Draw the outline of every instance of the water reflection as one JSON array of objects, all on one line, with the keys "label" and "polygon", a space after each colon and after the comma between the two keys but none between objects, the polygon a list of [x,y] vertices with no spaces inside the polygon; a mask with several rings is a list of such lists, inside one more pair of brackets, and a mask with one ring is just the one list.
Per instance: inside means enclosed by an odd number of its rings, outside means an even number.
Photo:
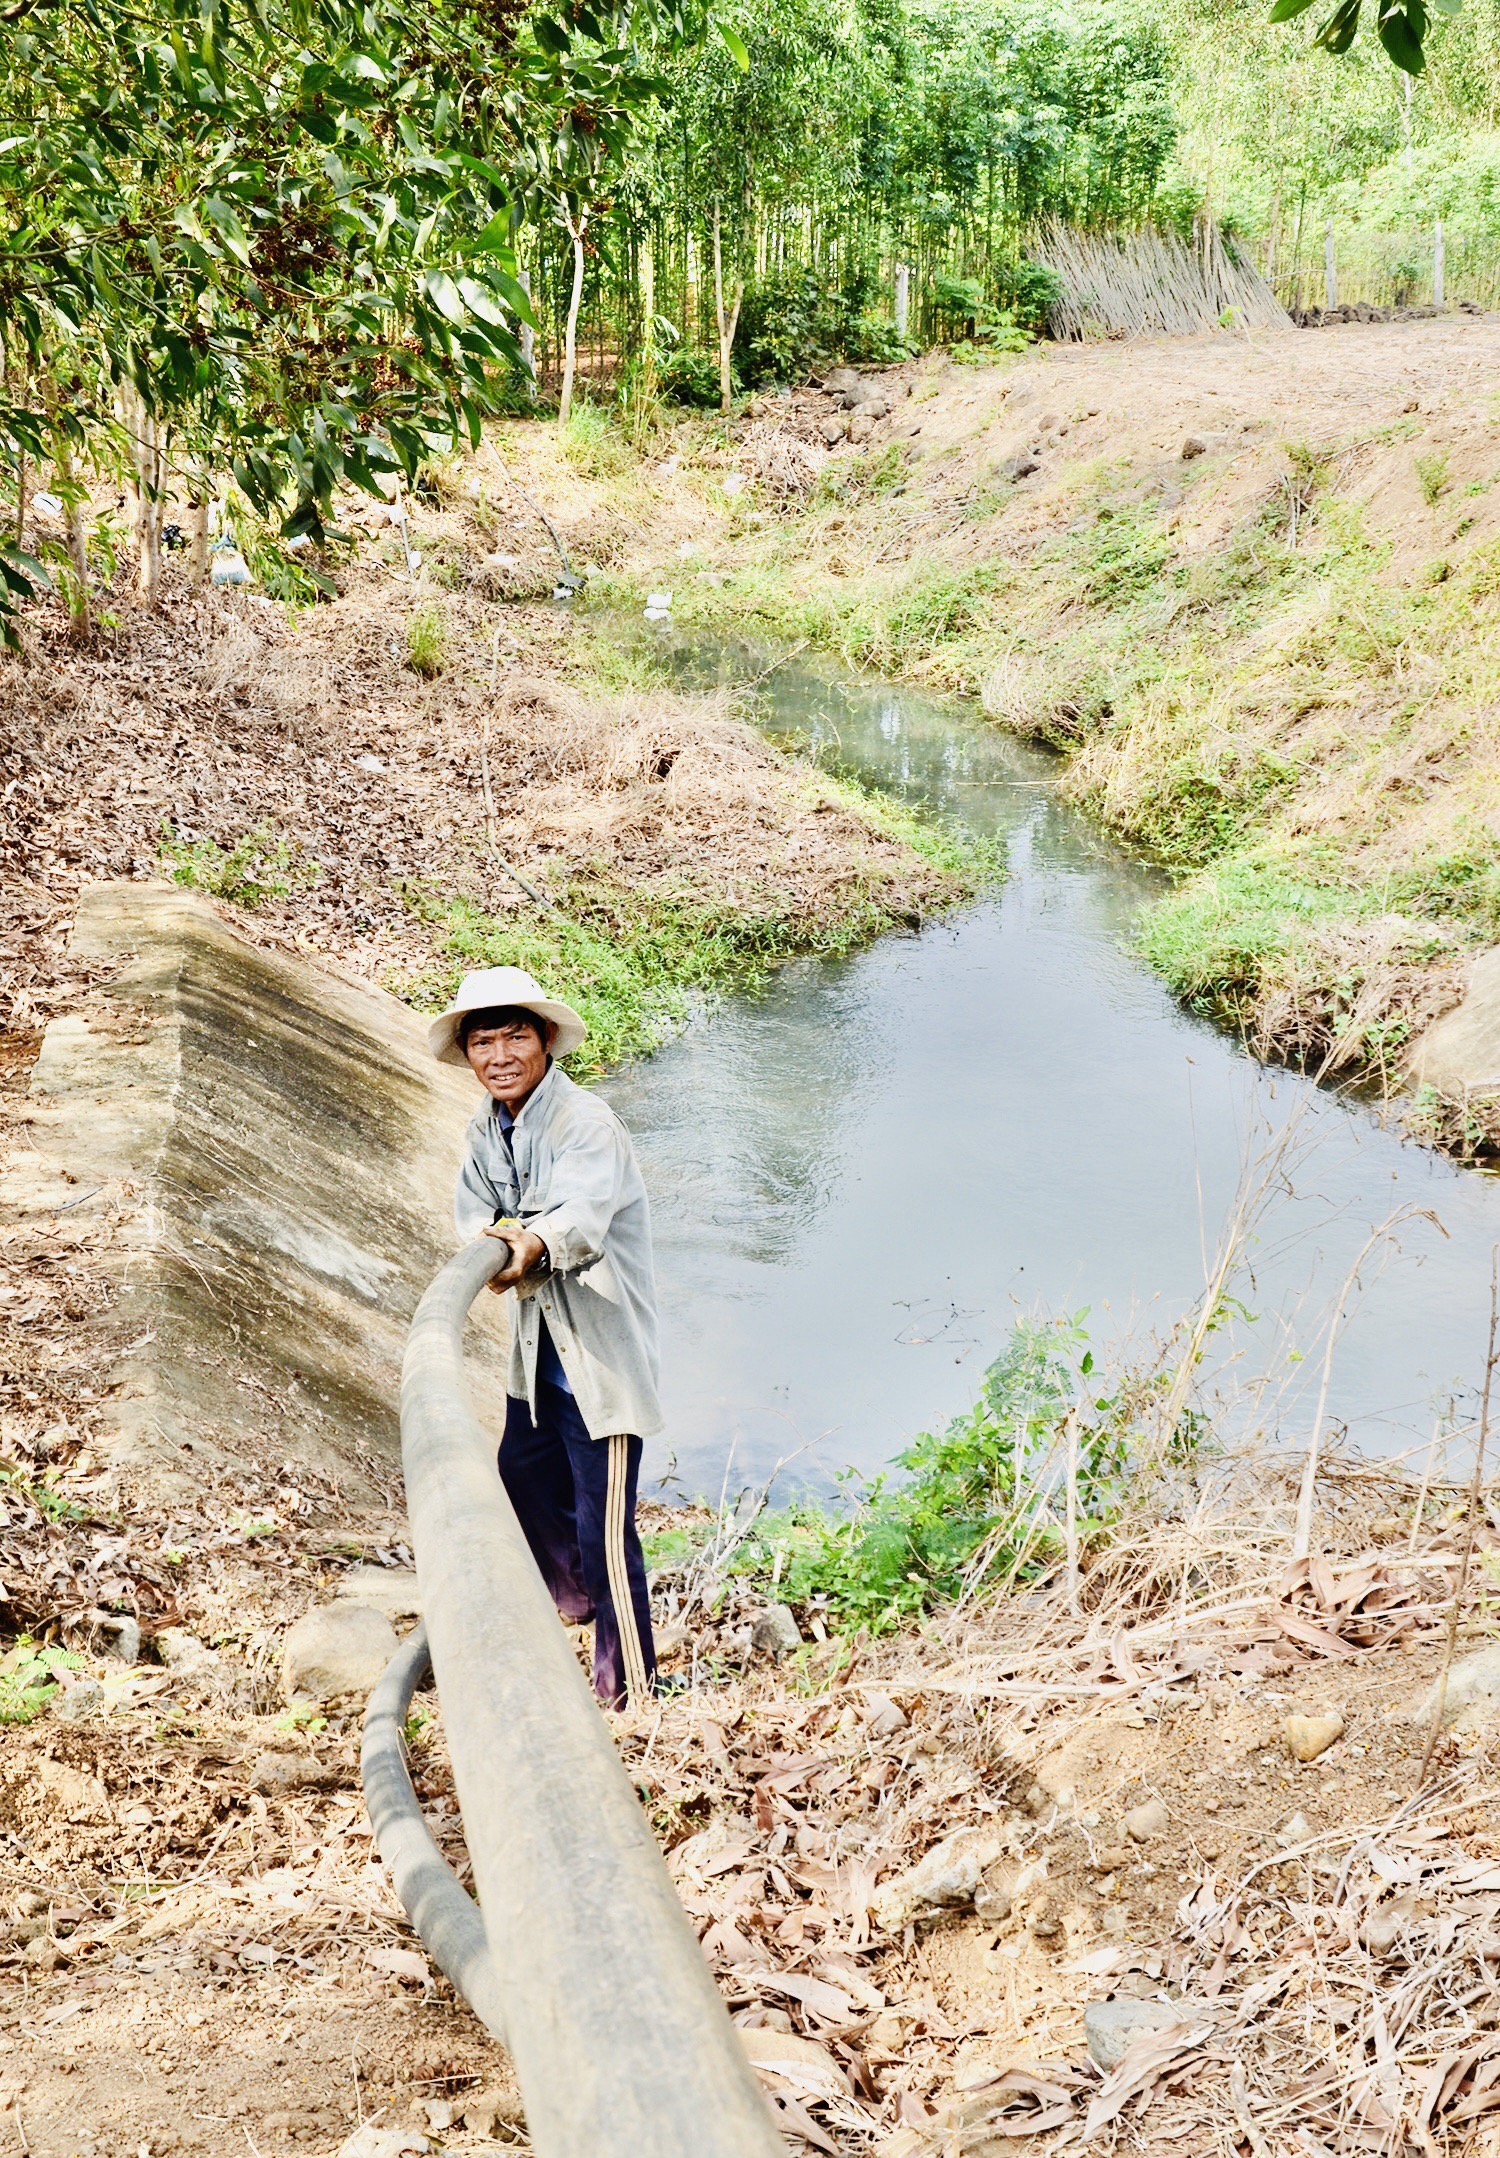
[{"label": "water reflection", "polygon": [[[1291,1124],[1274,1207],[1258,1228],[1245,1295],[1255,1316],[1220,1337],[1229,1369],[1265,1375],[1255,1412],[1289,1440],[1304,1432],[1316,1391],[1323,1319],[1371,1228],[1405,1207],[1395,1243],[1371,1260],[1335,1359],[1328,1406],[1356,1444],[1383,1451],[1426,1443],[1434,1401],[1468,1393],[1482,1362],[1491,1248],[1500,1238],[1500,1187],[1404,1144],[1368,1111],[1256,1066],[1219,1033],[1183,1014],[1128,949],[1130,923],[1159,883],[1058,801],[1053,762],[936,698],[836,678],[796,659],[765,681],[765,724],[812,741],[850,771],[1003,842],[1011,876],[999,895],[916,936],[893,936],[847,962],[790,966],[762,996],[734,1001],[607,1088],[636,1134],[656,1211],[670,1445],[687,1487],[717,1491],[732,1449],[736,1475],[758,1475],[805,1440],[822,1441],[797,1470],[816,1485],[845,1460],[873,1469],[914,1432],[965,1407],[1019,1310],[1089,1307],[1100,1335],[1165,1325],[1195,1297],[1249,1157]],[[684,680],[745,679],[765,669],[766,655],[717,646],[679,652]]]}]

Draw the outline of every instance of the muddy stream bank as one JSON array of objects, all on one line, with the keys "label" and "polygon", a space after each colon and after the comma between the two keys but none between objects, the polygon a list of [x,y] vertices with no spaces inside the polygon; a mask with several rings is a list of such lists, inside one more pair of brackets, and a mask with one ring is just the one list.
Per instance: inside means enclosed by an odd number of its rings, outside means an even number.
[{"label": "muddy stream bank", "polygon": [[785,1482],[826,1488],[843,1463],[874,1471],[909,1437],[967,1406],[1019,1313],[1082,1310],[1097,1348],[1166,1328],[1198,1295],[1248,1167],[1279,1147],[1276,1197],[1259,1218],[1235,1292],[1245,1309],[1215,1337],[1234,1417],[1297,1444],[1314,1414],[1329,1320],[1362,1247],[1387,1222],[1343,1308],[1327,1413],[1355,1449],[1388,1455],[1428,1446],[1438,1414],[1466,1415],[1482,1367],[1492,1249],[1500,1239],[1500,1181],[1459,1168],[1403,1139],[1373,1106],[1257,1065],[1230,1037],[1180,1009],[1131,949],[1131,923],[1162,882],[1058,800],[1054,759],[1004,735],[963,704],[839,674],[804,655],[783,662],[745,645],[680,638],[673,659],[684,688],[753,680],[767,731],[805,741],[842,770],[998,841],[1009,866],[1004,887],[962,913],[839,962],[790,965],[762,995],[728,1001],[651,1059],[616,1074],[607,1091],[635,1132],[656,1206],[669,1434],[681,1487],[717,1496],[723,1480],[757,1479],[804,1445]]}]

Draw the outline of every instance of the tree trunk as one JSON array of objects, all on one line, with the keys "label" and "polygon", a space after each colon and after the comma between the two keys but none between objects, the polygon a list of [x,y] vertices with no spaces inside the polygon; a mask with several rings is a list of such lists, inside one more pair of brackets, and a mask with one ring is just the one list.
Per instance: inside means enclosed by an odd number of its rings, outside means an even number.
[{"label": "tree trunk", "polygon": [[568,226],[573,246],[573,279],[565,330],[563,374],[559,402],[558,425],[565,428],[571,413],[576,362],[576,335],[584,281],[585,262],[583,242],[584,222],[581,216],[576,226],[569,219]]},{"label": "tree trunk", "polygon": [[731,367],[732,350],[745,288],[743,276],[736,280],[732,304],[726,314],[722,259],[720,204],[715,200],[713,223],[713,267],[715,308],[719,353],[719,366],[722,414],[729,415],[732,409],[733,389]]},{"label": "tree trunk", "polygon": [[196,587],[202,583],[208,567],[208,513],[207,484],[205,480],[196,491],[190,505],[187,559],[186,566],[190,584]]},{"label": "tree trunk", "polygon": [[29,471],[26,451],[22,449],[17,452],[17,507],[15,533],[15,543],[17,547],[24,547],[29,490]]},{"label": "tree trunk", "polygon": [[900,261],[895,268],[894,324],[897,338],[905,340],[908,331],[910,270],[906,263]]},{"label": "tree trunk", "polygon": [[[536,389],[535,332],[530,322],[522,322],[520,334],[520,351],[522,367],[527,377],[526,393],[529,401],[535,402]],[[529,302],[532,291],[530,271],[518,270],[518,281]]]},{"label": "tree trunk", "polygon": [[91,641],[93,627],[86,539],[78,487],[69,447],[64,439],[58,445],[56,463],[64,503],[68,553],[73,570],[76,589],[69,594],[72,633],[82,641]]},{"label": "tree trunk", "polygon": [[162,510],[165,481],[165,448],[160,419],[146,407],[133,381],[121,382],[118,406],[127,435],[135,481],[130,493],[131,522],[138,549],[138,582],[141,595],[147,606],[154,606],[159,595],[160,579]]}]

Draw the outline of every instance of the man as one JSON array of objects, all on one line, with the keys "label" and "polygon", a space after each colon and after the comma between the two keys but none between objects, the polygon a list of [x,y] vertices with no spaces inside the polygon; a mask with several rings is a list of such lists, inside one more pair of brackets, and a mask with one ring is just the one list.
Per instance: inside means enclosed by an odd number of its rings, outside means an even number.
[{"label": "man", "polygon": [[654,1691],[655,1664],[644,1563],[634,1520],[642,1441],[660,1430],[655,1299],[647,1197],[628,1134],[604,1100],[575,1084],[554,1062],[584,1041],[586,1025],[572,1008],[548,997],[525,970],[500,966],[464,976],[453,1004],[429,1029],[429,1044],[440,1061],[469,1065],[491,1099],[472,1121],[454,1204],[459,1235],[491,1234],[507,1244],[510,1256],[490,1287],[514,1292],[507,1416],[498,1471],[561,1616],[573,1623],[594,1622],[594,1685],[601,1700],[617,1709]]}]

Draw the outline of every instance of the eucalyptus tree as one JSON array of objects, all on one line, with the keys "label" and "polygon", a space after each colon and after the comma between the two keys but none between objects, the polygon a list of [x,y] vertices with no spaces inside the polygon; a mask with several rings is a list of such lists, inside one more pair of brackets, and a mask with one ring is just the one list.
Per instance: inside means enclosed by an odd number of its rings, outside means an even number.
[{"label": "eucalyptus tree", "polygon": [[[144,505],[143,580],[150,595],[156,558],[150,535],[168,490],[192,496],[223,470],[289,536],[321,533],[335,487],[347,481],[375,491],[440,446],[477,437],[502,365],[518,364],[527,300],[517,280],[513,241],[528,198],[548,183],[565,188],[617,152],[631,111],[654,93],[654,79],[632,41],[629,0],[559,16],[488,0],[133,0],[12,0],[0,13],[0,57],[7,85],[0,120],[0,332],[5,358],[0,440],[18,471],[29,457],[71,474],[80,452],[128,466]],[[0,564],[7,622],[37,568],[11,544]]]}]

